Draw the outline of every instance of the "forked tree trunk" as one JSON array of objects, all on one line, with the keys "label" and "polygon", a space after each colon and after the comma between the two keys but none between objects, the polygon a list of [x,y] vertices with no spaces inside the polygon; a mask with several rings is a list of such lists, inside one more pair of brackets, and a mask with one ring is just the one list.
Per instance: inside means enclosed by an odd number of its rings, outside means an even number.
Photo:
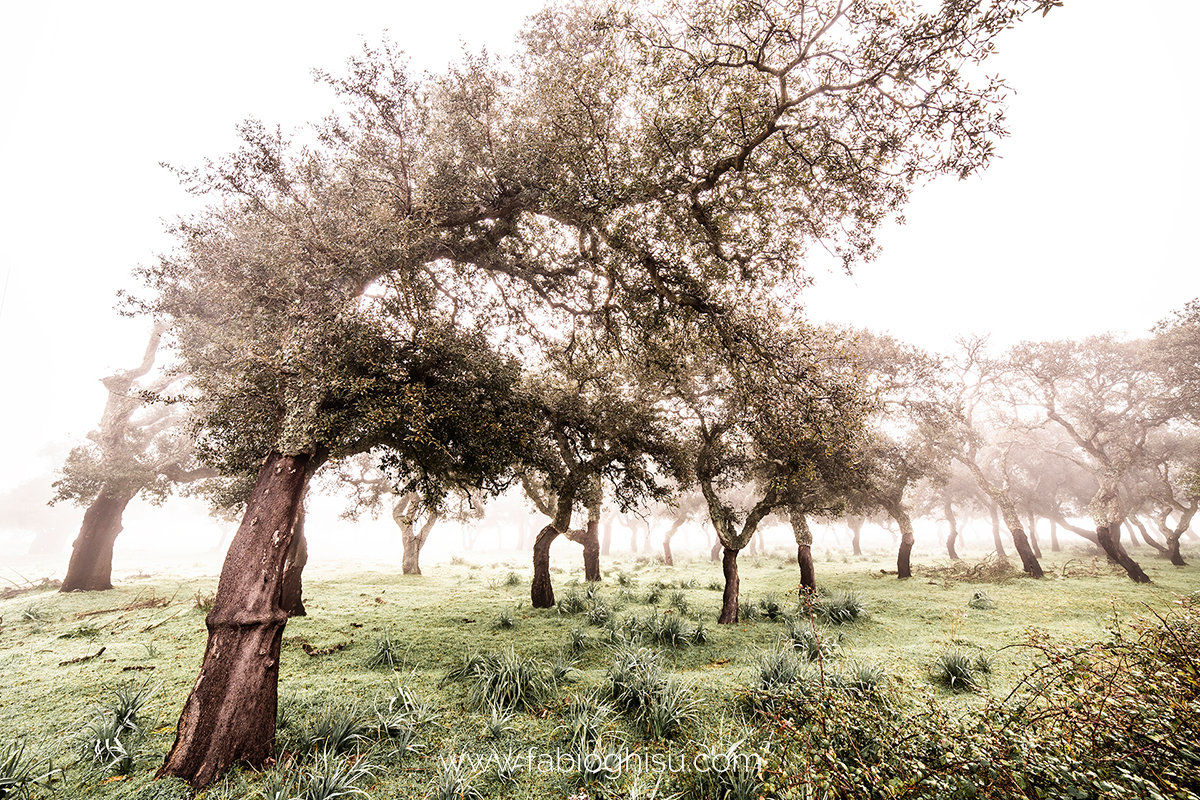
[{"label": "forked tree trunk", "polygon": [[724,548],[722,561],[725,584],[722,601],[722,607],[718,620],[718,624],[734,624],[738,622],[739,585],[740,585],[737,562],[738,551]]},{"label": "forked tree trunk", "polygon": [[284,569],[281,603],[281,607],[287,612],[289,617],[307,616],[302,597],[302,571],[307,562],[308,553],[304,528],[306,513],[302,503],[297,513],[290,546]]},{"label": "forked tree trunk", "polygon": [[789,510],[789,515],[797,548],[797,561],[801,576],[801,590],[810,593],[815,592],[815,571],[811,553],[812,534],[805,515],[798,507],[792,506]]},{"label": "forked tree trunk", "polygon": [[74,543],[68,568],[60,592],[105,590],[112,589],[111,576],[113,551],[115,540],[123,528],[122,520],[123,512],[135,494],[127,492],[112,492],[106,484],[87,509],[78,535]]},{"label": "forked tree trunk", "polygon": [[226,555],[213,608],[206,620],[209,636],[200,672],[181,714],[174,743],[156,777],[177,776],[198,789],[205,786],[238,761],[257,768],[273,756],[281,640],[288,615],[281,605],[284,567],[297,514],[301,506],[313,461],[308,454],[288,455],[272,452],[263,464],[242,521]]},{"label": "forked tree trunk", "polygon": [[847,519],[847,523],[852,533],[852,554],[859,557],[862,553],[860,544],[861,538],[861,533],[865,520],[861,517],[854,516]]},{"label": "forked tree trunk", "polygon": [[946,541],[946,545],[949,558],[956,561],[960,559],[956,551],[956,544],[959,534],[956,517],[953,511],[951,502],[947,498],[944,502],[943,508],[944,515],[949,527],[949,531]]},{"label": "forked tree trunk", "polygon": [[534,608],[549,608],[554,606],[555,599],[549,572],[549,552],[553,541],[559,536],[559,531],[553,524],[549,524],[541,530],[535,540],[533,550],[533,576],[531,586],[531,603]]},{"label": "forked tree trunk", "polygon": [[1133,559],[1126,552],[1120,541],[1120,522],[1099,526],[1096,531],[1098,542],[1110,560],[1122,566],[1133,581],[1139,583],[1150,583],[1151,579]]}]

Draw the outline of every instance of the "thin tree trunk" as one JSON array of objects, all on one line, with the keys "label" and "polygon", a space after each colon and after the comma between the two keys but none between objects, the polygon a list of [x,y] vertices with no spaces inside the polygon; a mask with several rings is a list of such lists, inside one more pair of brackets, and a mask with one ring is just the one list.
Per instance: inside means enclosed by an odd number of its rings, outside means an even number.
[{"label": "thin tree trunk", "polygon": [[674,566],[671,548],[671,541],[682,525],[684,520],[680,518],[674,519],[671,526],[664,534],[663,539],[664,561],[666,566]]},{"label": "thin tree trunk", "polygon": [[722,601],[722,608],[718,620],[718,624],[734,624],[738,622],[739,582],[737,561],[738,551],[724,548],[722,561],[725,584]]},{"label": "thin tree trunk", "polygon": [[998,508],[995,502],[988,504],[991,517],[994,548],[999,559],[1003,560],[1007,560],[1007,555],[1002,540],[999,512]]},{"label": "thin tree trunk", "polygon": [[722,545],[718,539],[713,545],[710,551],[710,561],[716,562],[721,560]]},{"label": "thin tree trunk", "polygon": [[281,640],[288,616],[281,604],[284,567],[297,514],[302,504],[313,460],[308,454],[286,455],[273,451],[265,460],[238,531],[232,541],[224,563],[213,608],[206,619],[209,636],[200,672],[181,714],[174,743],[156,777],[176,776],[201,789],[238,761],[257,768],[273,756]]},{"label": "thin tree trunk", "polygon": [[946,539],[946,545],[948,554],[951,560],[960,560],[956,550],[956,544],[959,534],[957,523],[950,500],[946,499],[943,505],[944,516],[947,521],[949,528],[949,532]]},{"label": "thin tree trunk", "polygon": [[1028,516],[1029,522],[1029,528],[1028,533],[1031,546],[1035,557],[1040,560],[1043,557],[1036,528],[1037,518],[1035,514],[1031,512]]},{"label": "thin tree trunk", "polygon": [[1096,532],[1098,542],[1108,556],[1110,560],[1122,566],[1133,581],[1139,583],[1150,583],[1151,580],[1138,564],[1130,557],[1121,544],[1120,539],[1120,522],[1098,527]]},{"label": "thin tree trunk", "polygon": [[288,554],[285,561],[280,605],[290,617],[307,616],[302,597],[302,571],[307,562],[308,554],[306,538],[304,530],[306,512],[302,503],[297,512]]},{"label": "thin tree trunk", "polygon": [[1057,523],[1052,519],[1049,520],[1050,528],[1050,534],[1051,548],[1052,552],[1060,552],[1061,548],[1057,534]]},{"label": "thin tree trunk", "polygon": [[896,506],[889,510],[889,514],[897,523],[900,529],[900,539],[897,563],[897,575],[899,579],[906,579],[911,577],[911,552],[915,539],[913,528],[909,514],[900,506]]},{"label": "thin tree trunk", "polygon": [[79,534],[75,540],[67,572],[61,587],[60,592],[105,590],[112,589],[111,576],[113,551],[115,540],[123,529],[122,515],[135,493],[123,492],[114,492],[105,484],[85,513]]},{"label": "thin tree trunk", "polygon": [[598,532],[599,523],[598,518],[589,517],[583,539],[583,554],[585,577],[586,582],[601,582],[600,556],[601,550]]},{"label": "thin tree trunk", "polygon": [[[1126,519],[1140,534],[1145,543],[1151,546],[1163,556],[1169,556],[1169,546],[1165,546],[1161,545],[1151,537],[1145,525],[1141,522],[1139,518],[1133,515],[1129,515]],[[1136,539],[1131,530],[1131,538]]]},{"label": "thin tree trunk", "polygon": [[862,553],[860,544],[862,527],[865,521],[862,517],[855,516],[847,518],[847,523],[852,533],[852,554],[860,557]]},{"label": "thin tree trunk", "polygon": [[613,518],[610,514],[603,527],[604,533],[601,542],[601,556],[609,556],[611,548],[613,524]]},{"label": "thin tree trunk", "polygon": [[637,554],[638,550],[637,543],[637,531],[635,525],[630,525],[630,550],[632,554]]},{"label": "thin tree trunk", "polygon": [[815,570],[811,554],[812,534],[805,515],[798,506],[793,505],[789,509],[789,515],[797,548],[797,562],[800,570],[801,578],[800,584],[803,591],[810,593],[815,592]]}]

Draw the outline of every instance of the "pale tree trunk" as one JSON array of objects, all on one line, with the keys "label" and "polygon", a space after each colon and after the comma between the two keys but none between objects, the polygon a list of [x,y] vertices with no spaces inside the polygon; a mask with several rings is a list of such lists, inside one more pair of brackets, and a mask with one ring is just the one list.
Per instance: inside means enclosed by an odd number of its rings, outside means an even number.
[{"label": "pale tree trunk", "polygon": [[123,512],[134,496],[133,492],[114,491],[105,484],[85,513],[79,533],[74,543],[66,575],[60,588],[60,592],[108,590],[112,588],[111,577],[114,542],[123,528],[122,520]]},{"label": "pale tree trunk", "polygon": [[[1169,548],[1162,545],[1153,539],[1146,527],[1137,516],[1131,514],[1126,517],[1126,522],[1136,529],[1145,543],[1155,549],[1161,555],[1169,558]],[[1137,538],[1131,530],[1131,537],[1135,542]]]},{"label": "pale tree trunk", "polygon": [[811,594],[816,591],[815,582],[815,571],[811,552],[812,534],[805,515],[798,505],[793,504],[789,508],[789,515],[797,548],[797,561],[801,576],[801,589]]},{"label": "pale tree trunk", "polygon": [[610,556],[614,520],[610,514],[603,527],[604,532],[601,543],[601,556]]},{"label": "pale tree trunk", "polygon": [[948,524],[949,530],[946,540],[947,551],[950,559],[956,561],[960,559],[956,551],[956,544],[959,534],[956,517],[953,511],[952,505],[949,499],[946,499],[943,504],[944,516]]},{"label": "pale tree trunk", "polygon": [[722,545],[719,539],[713,544],[710,550],[710,560],[713,562],[717,562],[721,560]]},{"label": "pale tree trunk", "polygon": [[684,521],[683,517],[678,517],[672,521],[672,525],[664,534],[663,539],[664,561],[666,566],[674,566],[673,555],[671,548],[671,541],[682,525]]},{"label": "pale tree trunk", "polygon": [[400,530],[402,547],[402,573],[408,575],[422,575],[419,560],[420,553],[440,515],[438,511],[429,511],[418,531],[415,516],[420,504],[420,496],[412,491],[402,496],[393,508],[392,517]]},{"label": "pale tree trunk", "polygon": [[992,530],[994,549],[999,559],[1007,561],[1007,556],[1001,533],[1001,527],[999,510],[995,502],[988,503],[992,526]]},{"label": "pale tree trunk", "polygon": [[1050,528],[1050,532],[1051,548],[1052,552],[1059,552],[1061,549],[1057,534],[1057,524],[1054,519],[1049,520]]},{"label": "pale tree trunk", "polygon": [[286,455],[272,451],[263,464],[242,521],[226,555],[213,608],[207,617],[208,639],[201,670],[181,714],[174,743],[156,777],[177,776],[197,788],[207,786],[214,778],[239,761],[252,768],[261,767],[273,756],[281,641],[288,614],[281,604],[284,568],[291,545],[291,538],[315,460],[306,454]]},{"label": "pale tree trunk", "polygon": [[852,533],[852,551],[853,555],[858,556],[862,554],[860,545],[862,528],[865,522],[865,518],[860,516],[851,516],[847,518],[847,524]]},{"label": "pale tree trunk", "polygon": [[1029,528],[1028,532],[1030,544],[1032,548],[1034,556],[1038,559],[1043,557],[1036,528],[1037,520],[1037,516],[1031,511],[1028,516],[1029,524]]}]

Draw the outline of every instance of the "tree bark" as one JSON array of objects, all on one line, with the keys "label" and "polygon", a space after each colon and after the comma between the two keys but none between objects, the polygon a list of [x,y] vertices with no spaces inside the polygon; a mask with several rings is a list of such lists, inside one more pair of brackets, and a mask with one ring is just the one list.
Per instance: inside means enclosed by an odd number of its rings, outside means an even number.
[{"label": "tree bark", "polygon": [[242,521],[226,555],[213,608],[206,620],[209,636],[200,672],[181,714],[174,743],[156,777],[176,776],[201,789],[238,761],[257,768],[273,756],[281,641],[288,614],[281,606],[284,566],[314,459],[307,454],[285,455],[272,451],[263,464]]},{"label": "tree bark", "polygon": [[956,551],[956,544],[959,534],[956,517],[953,511],[951,502],[948,499],[944,501],[943,507],[944,515],[949,527],[949,532],[947,536],[946,543],[947,551],[950,559],[956,561],[960,559]]},{"label": "tree bark", "polygon": [[789,515],[797,548],[797,562],[800,570],[802,590],[810,593],[815,592],[815,571],[811,553],[812,534],[805,515],[799,507],[794,505],[789,508]]},{"label": "tree bark", "polygon": [[1028,536],[1035,558],[1040,559],[1043,555],[1040,546],[1039,538],[1037,533],[1036,526],[1037,519],[1036,515],[1031,512],[1028,516],[1029,522]]},{"label": "tree bark", "polygon": [[722,608],[718,620],[718,624],[733,624],[738,623],[739,581],[737,561],[738,551],[724,547],[722,561],[725,584],[722,602]]},{"label": "tree bark", "polygon": [[287,612],[289,617],[306,616],[306,610],[303,604],[302,593],[302,571],[307,562],[308,553],[304,528],[306,513],[302,503],[297,513],[292,535],[291,545],[285,562],[281,598],[281,607]]},{"label": "tree bark", "polygon": [[116,538],[123,529],[122,518],[125,509],[135,493],[123,492],[112,492],[106,484],[86,511],[79,533],[74,543],[68,568],[60,592],[105,590],[112,589],[111,577],[113,550]]},{"label": "tree bark", "polygon": [[600,544],[598,532],[599,523],[598,519],[589,518],[582,541],[585,578],[587,582],[601,582],[600,555]]},{"label": "tree bark", "polygon": [[[1140,534],[1143,541],[1147,544],[1151,546],[1163,556],[1168,556],[1170,547],[1161,545],[1151,537],[1145,525],[1135,515],[1129,515],[1126,519],[1127,523],[1131,524]],[[1131,538],[1136,542],[1136,537],[1131,530]]]},{"label": "tree bark", "polygon": [[894,506],[888,509],[888,513],[897,523],[901,531],[897,563],[897,575],[899,579],[906,579],[911,577],[911,552],[915,539],[912,523],[910,518],[903,506]]},{"label": "tree bark", "polygon": [[666,566],[674,566],[671,545],[671,541],[682,525],[684,520],[681,516],[673,520],[671,527],[664,533],[663,539],[664,561]]},{"label": "tree bark", "polygon": [[710,551],[710,560],[714,562],[721,560],[722,544],[718,539],[713,545]]},{"label": "tree bark", "polygon": [[1052,519],[1049,520],[1050,528],[1050,534],[1051,548],[1052,552],[1060,552],[1061,548],[1057,534],[1057,523]]},{"label": "tree bark", "polygon": [[1128,554],[1120,543],[1120,522],[1099,526],[1096,531],[1098,542],[1110,560],[1122,566],[1133,581],[1139,583],[1150,583],[1151,579]]},{"label": "tree bark", "polygon": [[549,524],[541,530],[535,540],[533,550],[533,576],[531,586],[531,603],[534,608],[549,608],[554,606],[555,600],[549,570],[549,554],[550,546],[560,533],[553,524]]}]

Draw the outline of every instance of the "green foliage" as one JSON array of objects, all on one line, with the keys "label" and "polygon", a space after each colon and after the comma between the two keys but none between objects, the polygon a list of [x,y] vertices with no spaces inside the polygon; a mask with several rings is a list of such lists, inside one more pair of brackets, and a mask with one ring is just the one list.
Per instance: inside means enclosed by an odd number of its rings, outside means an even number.
[{"label": "green foliage", "polygon": [[842,591],[831,597],[819,597],[815,604],[815,610],[819,618],[827,624],[840,625],[851,624],[860,620],[865,614],[865,606],[857,593],[853,591]]},{"label": "green foliage", "polygon": [[370,654],[364,660],[364,666],[371,669],[380,669],[393,670],[401,665],[404,655],[399,645],[392,637],[390,633],[386,633],[372,641]]},{"label": "green foliage", "polygon": [[602,738],[609,730],[615,718],[615,712],[612,707],[602,702],[595,692],[584,695],[572,696],[565,702],[562,715],[564,721],[556,730],[562,732],[569,750],[579,753],[591,752],[598,747]]},{"label": "green foliage", "polygon": [[961,651],[947,651],[942,654],[935,663],[932,669],[932,674],[935,681],[954,691],[974,691],[980,688],[975,676],[975,669],[972,657],[968,654]]},{"label": "green foliage", "polygon": [[513,609],[503,609],[496,614],[491,623],[492,630],[509,630],[515,628],[517,624],[517,618]]},{"label": "green foliage", "polygon": [[511,712],[494,706],[489,711],[489,717],[484,721],[483,730],[483,735],[494,740],[498,740],[517,730],[512,724],[514,716]]},{"label": "green foliage", "polygon": [[304,749],[314,753],[322,753],[326,755],[344,754],[356,749],[366,740],[369,729],[356,708],[338,703],[329,703],[320,709],[315,719],[309,727],[304,739]]},{"label": "green foliage", "polygon": [[54,778],[61,775],[61,770],[55,769],[52,764],[27,756],[25,750],[25,742],[21,740],[10,740],[0,746],[0,800],[24,800],[32,795],[36,789],[49,787]]},{"label": "green foliage", "polygon": [[446,680],[466,683],[468,687],[468,698],[470,705],[477,709],[498,708],[507,710],[520,709],[535,711],[545,706],[555,692],[556,684],[552,676],[538,664],[536,659],[518,655],[511,647],[498,653],[480,654],[469,654],[447,673]]},{"label": "green foliage", "polygon": [[131,684],[115,689],[115,696],[109,704],[93,708],[90,717],[80,735],[81,761],[96,772],[128,775],[137,770],[149,756],[141,752],[147,730],[142,714],[146,705],[158,689],[146,681],[140,685]]},{"label": "green foliage", "polygon": [[807,620],[793,620],[782,639],[789,644],[808,661],[826,660],[834,656],[839,649],[840,645],[837,636],[830,630],[823,628],[815,629]]},{"label": "green foliage", "polygon": [[432,800],[482,800],[483,795],[476,783],[479,774],[470,771],[462,762],[453,758],[442,758],[440,767],[433,778],[430,796]]},{"label": "green foliage", "polygon": [[677,676],[669,676],[664,684],[650,696],[649,703],[641,708],[638,716],[639,720],[646,728],[651,738],[655,740],[673,739],[682,729],[699,722],[701,705],[690,690]]},{"label": "green foliage", "polygon": [[798,681],[806,680],[808,676],[805,665],[800,659],[795,648],[786,644],[782,646],[777,646],[766,652],[760,658],[757,687],[764,691],[785,687]]},{"label": "green foliage", "polygon": [[326,751],[304,770],[299,783],[300,793],[288,800],[333,800],[354,795],[367,796],[367,792],[358,785],[372,778],[378,769],[361,759],[347,760]]},{"label": "green foliage", "polygon": [[617,648],[614,652],[612,664],[608,674],[609,697],[618,708],[624,711],[636,712],[649,705],[652,699],[661,692],[666,683],[666,677],[658,654],[649,648],[628,645]]}]

